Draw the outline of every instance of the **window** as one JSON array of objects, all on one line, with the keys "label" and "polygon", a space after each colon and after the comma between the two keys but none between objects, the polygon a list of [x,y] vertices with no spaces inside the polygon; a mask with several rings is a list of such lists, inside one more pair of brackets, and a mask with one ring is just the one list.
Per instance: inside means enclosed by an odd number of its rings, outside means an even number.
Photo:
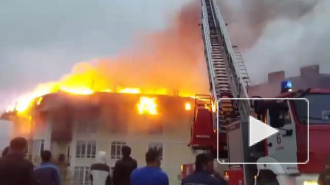
[{"label": "window", "polygon": [[78,140],[76,146],[76,157],[79,158],[95,158],[96,150],[96,142],[94,141],[86,141]]},{"label": "window", "polygon": [[74,185],[91,185],[90,174],[89,170],[91,169],[88,167],[80,166],[76,166],[74,169]]},{"label": "window", "polygon": [[160,158],[163,159],[163,143],[153,142],[151,143],[149,143],[149,149],[157,149],[158,150],[160,154]]},{"label": "window", "polygon": [[38,156],[40,156],[41,153],[44,149],[44,140],[42,139],[35,139],[37,140],[33,140],[32,154]]},{"label": "window", "polygon": [[125,106],[120,105],[116,103],[114,104],[110,104],[110,107],[112,108],[109,108],[108,119],[110,127],[110,132],[114,134],[126,134],[128,131],[128,117],[126,116],[120,116],[126,114],[126,111]]},{"label": "window", "polygon": [[[295,100],[294,102],[294,106],[296,113],[297,111],[299,121],[305,124],[307,123],[307,116],[309,120],[309,124],[314,125],[322,125],[329,124],[330,116],[330,104],[328,103],[330,100],[330,95],[328,94],[308,94],[302,97],[308,99],[309,103],[309,109],[308,108],[308,105],[306,101],[302,100]],[[308,117],[307,114],[308,109],[309,110],[309,115]]]},{"label": "window", "polygon": [[97,129],[98,125],[96,121],[79,121],[75,123],[78,125],[78,129],[77,129],[79,133],[86,134],[93,134],[97,132]]},{"label": "window", "polygon": [[285,101],[285,103],[287,107],[285,110],[281,111],[280,115],[280,119],[283,120],[284,120],[284,124],[286,125],[288,124],[292,124],[291,116],[290,114],[288,101]]},{"label": "window", "polygon": [[71,160],[70,149],[70,145],[67,149],[66,163],[67,162],[70,166]]},{"label": "window", "polygon": [[126,145],[126,142],[119,141],[115,141],[111,143],[111,159],[118,159],[122,158],[122,151],[121,153],[122,147]]},{"label": "window", "polygon": [[291,124],[292,122],[290,114],[288,101],[285,101],[281,102],[273,102],[273,103],[269,105],[269,111],[268,111],[270,119],[270,126],[274,127],[275,128],[280,128],[287,124]]},{"label": "window", "polygon": [[121,119],[120,121],[116,122],[111,122],[110,132],[114,134],[123,134],[127,133],[128,129],[128,125],[126,120]]},{"label": "window", "polygon": [[163,124],[161,122],[157,121],[151,121],[147,124],[149,124],[149,133],[153,135],[158,135],[163,133]]}]

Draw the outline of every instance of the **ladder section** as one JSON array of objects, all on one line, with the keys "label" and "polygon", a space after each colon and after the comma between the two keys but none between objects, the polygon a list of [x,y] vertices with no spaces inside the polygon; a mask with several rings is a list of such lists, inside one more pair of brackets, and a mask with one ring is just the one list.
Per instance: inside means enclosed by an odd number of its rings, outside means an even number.
[{"label": "ladder section", "polygon": [[[247,89],[245,84],[241,76],[237,61],[234,52],[225,23],[221,15],[220,10],[216,5],[215,7],[216,3],[215,0],[207,0],[211,2],[215,16],[216,22],[217,23],[219,27],[218,32],[222,42],[226,56],[227,56],[226,61],[229,67],[229,74],[231,82],[230,83],[234,92],[234,97],[237,98],[248,98]],[[246,120],[247,120],[250,112],[250,102],[248,101],[237,101],[237,105],[239,110],[239,112],[241,119]]]},{"label": "ladder section", "polygon": [[[219,27],[216,21],[212,3],[210,0],[202,0],[203,18],[203,27],[204,43],[206,50],[207,66],[208,64],[209,75],[212,88],[212,93],[216,100],[223,98],[234,98],[233,87],[230,83],[231,82],[229,73],[231,69],[229,67],[227,63],[227,56],[225,52],[224,46],[219,35]],[[219,125],[222,126],[230,124],[234,119],[239,119],[239,115],[237,107],[233,100],[223,100],[218,107]]]},{"label": "ladder section", "polygon": [[250,80],[245,64],[242,56],[240,52],[239,51],[238,46],[233,46],[234,56],[235,54],[236,61],[240,76],[242,79],[244,83],[243,85],[247,87],[248,88],[251,84]]}]

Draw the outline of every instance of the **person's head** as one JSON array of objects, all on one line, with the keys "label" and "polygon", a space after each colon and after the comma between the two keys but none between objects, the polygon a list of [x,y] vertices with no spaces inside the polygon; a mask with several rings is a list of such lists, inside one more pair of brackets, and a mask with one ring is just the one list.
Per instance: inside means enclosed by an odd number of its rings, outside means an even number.
[{"label": "person's head", "polygon": [[151,166],[160,167],[161,163],[160,154],[158,150],[156,149],[149,149],[147,153],[146,154],[146,162],[148,166]]},{"label": "person's head", "polygon": [[41,152],[41,156],[42,162],[46,163],[44,162],[50,162],[52,158],[52,155],[50,151],[46,150],[45,150]]},{"label": "person's head", "polygon": [[9,146],[5,147],[2,153],[2,157],[6,156],[8,154],[9,150]]},{"label": "person's head", "polygon": [[27,140],[25,138],[21,137],[17,137],[13,139],[12,139],[10,143],[10,150],[13,151],[25,153],[27,152]]},{"label": "person's head", "polygon": [[131,148],[128,146],[123,146],[122,149],[122,153],[124,157],[129,157],[131,153]]},{"label": "person's head", "polygon": [[214,159],[210,154],[200,154],[196,156],[195,167],[196,167],[196,171],[205,171],[212,172],[214,171],[214,167],[213,163]]},{"label": "person's head", "polygon": [[106,156],[106,152],[104,151],[99,151],[97,155],[96,156],[96,160],[98,163],[105,164],[107,163]]},{"label": "person's head", "polygon": [[65,155],[63,154],[59,154],[58,161],[59,162],[64,163],[65,161]]}]

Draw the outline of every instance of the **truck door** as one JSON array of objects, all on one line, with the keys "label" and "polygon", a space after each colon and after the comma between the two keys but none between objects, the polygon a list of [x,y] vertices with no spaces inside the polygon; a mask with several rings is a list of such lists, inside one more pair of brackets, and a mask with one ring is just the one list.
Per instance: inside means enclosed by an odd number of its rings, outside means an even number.
[{"label": "truck door", "polygon": [[[267,111],[267,124],[279,130],[279,133],[276,134],[267,138],[266,143],[267,147],[266,155],[273,157],[282,163],[297,163],[297,151],[296,136],[295,125],[290,105],[288,101],[281,101],[281,107],[283,108],[269,109]],[[275,113],[271,111],[280,111],[274,114]],[[276,115],[276,117],[273,116]]]}]

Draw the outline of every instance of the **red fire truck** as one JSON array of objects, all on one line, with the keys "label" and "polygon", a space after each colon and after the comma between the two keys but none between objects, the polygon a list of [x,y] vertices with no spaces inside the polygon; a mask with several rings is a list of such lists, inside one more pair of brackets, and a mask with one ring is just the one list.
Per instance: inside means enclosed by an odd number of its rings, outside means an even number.
[{"label": "red fire truck", "polygon": [[[316,181],[320,172],[324,170],[328,155],[330,154],[330,146],[326,141],[330,141],[330,90],[322,89],[309,89],[302,91],[293,91],[281,94],[278,98],[306,98],[310,104],[307,109],[307,102],[302,100],[285,100],[280,101],[270,100],[261,100],[253,102],[254,112],[257,117],[273,127],[280,129],[280,133],[270,137],[248,150],[244,151],[244,141],[240,142],[237,139],[241,133],[244,138],[244,132],[248,132],[247,123],[239,121],[231,124],[227,127],[226,132],[218,133],[213,130],[212,111],[210,107],[197,105],[195,109],[196,115],[192,133],[191,145],[196,149],[207,149],[210,151],[214,150],[218,147],[219,153],[224,153],[228,152],[229,160],[242,158],[242,162],[248,155],[250,161],[265,163],[274,162],[274,164],[261,165],[239,165],[229,166],[224,175],[228,179],[229,185],[248,184],[283,184],[311,184],[316,185]],[[193,164],[185,164],[182,168],[183,176],[193,172]],[[217,145],[216,138],[216,134],[226,135],[226,144],[222,141]],[[272,111],[279,111],[278,118],[273,117]],[[304,163],[307,159],[309,161],[305,164],[294,164],[296,162]],[[286,160],[292,164],[280,164]],[[237,148],[241,148],[242,153],[237,153]],[[226,155],[219,155],[220,158],[226,158]],[[274,105],[280,108],[273,109]],[[307,124],[308,120],[309,116],[309,128]],[[226,150],[228,144],[229,150]]]},{"label": "red fire truck", "polygon": [[[225,170],[224,175],[230,185],[266,185],[270,184],[289,185],[317,185],[316,181],[319,173],[324,170],[327,157],[330,153],[330,146],[327,142],[330,138],[330,90],[324,89],[312,89],[293,91],[289,82],[284,83],[282,94],[278,96],[282,100],[267,100],[256,97],[250,101],[247,91],[249,81],[244,62],[238,59],[232,46],[223,20],[214,0],[202,0],[202,29],[206,61],[209,77],[211,96],[196,96],[195,114],[190,145],[193,149],[204,151],[213,152],[218,159],[217,167],[226,162],[229,166],[224,166]],[[279,130],[278,133],[250,147],[248,143],[249,125],[249,116],[254,116],[266,124]],[[182,176],[184,177],[193,171],[193,164],[183,164],[182,169]],[[306,101],[301,101],[303,97]]]}]

